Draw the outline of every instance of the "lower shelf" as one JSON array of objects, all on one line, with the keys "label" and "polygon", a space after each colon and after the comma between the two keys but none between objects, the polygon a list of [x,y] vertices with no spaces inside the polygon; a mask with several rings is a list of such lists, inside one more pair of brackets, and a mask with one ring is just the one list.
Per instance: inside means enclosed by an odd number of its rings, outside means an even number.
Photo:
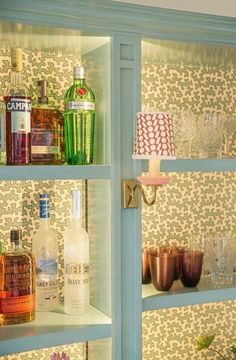
[{"label": "lower shelf", "polygon": [[89,311],[86,314],[77,316],[73,315],[68,315],[58,311],[52,312],[36,312],[36,319],[32,322],[17,325],[3,326],[0,327],[0,355],[5,355],[37,349],[86,341],[111,337],[111,318],[90,305]]},{"label": "lower shelf", "polygon": [[152,284],[142,286],[142,310],[147,311],[164,309],[178,307],[193,305],[208,303],[219,301],[236,300],[236,275],[234,275],[233,283],[228,286],[217,286],[212,285],[210,276],[203,276],[200,282],[197,287],[192,288],[188,288],[184,287],[179,281],[175,281],[170,291],[165,292],[157,291]]}]

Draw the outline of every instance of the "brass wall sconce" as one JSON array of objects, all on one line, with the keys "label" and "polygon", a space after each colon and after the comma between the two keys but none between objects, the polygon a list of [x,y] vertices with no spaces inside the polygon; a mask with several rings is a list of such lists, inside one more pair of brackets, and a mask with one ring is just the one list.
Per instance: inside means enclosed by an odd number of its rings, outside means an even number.
[{"label": "brass wall sconce", "polygon": [[[139,191],[145,204],[149,206],[153,205],[156,201],[157,187],[165,185],[170,181],[170,177],[160,177],[160,163],[161,159],[175,159],[175,152],[173,134],[173,127],[171,115],[169,113],[159,112],[138,112],[136,118],[136,127],[134,147],[132,158],[135,159],[149,159],[149,173],[145,176],[140,176],[135,179],[127,180],[123,180],[123,208],[139,208],[138,195]],[[152,187],[152,191],[151,199],[147,199],[143,185]]]}]

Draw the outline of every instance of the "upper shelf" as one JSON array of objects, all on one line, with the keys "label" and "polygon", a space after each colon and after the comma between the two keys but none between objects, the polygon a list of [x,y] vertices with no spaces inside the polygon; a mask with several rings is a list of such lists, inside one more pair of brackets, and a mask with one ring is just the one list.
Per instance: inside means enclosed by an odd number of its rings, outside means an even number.
[{"label": "upper shelf", "polygon": [[[236,171],[236,159],[179,159],[175,160],[161,160],[161,171],[164,172],[223,172],[227,171],[232,172]],[[148,171],[148,161],[143,161],[143,171],[146,172]]]},{"label": "upper shelf", "polygon": [[[2,165],[0,168],[0,181],[3,180],[62,180],[85,179],[111,179],[111,166],[107,165],[91,165],[87,166],[79,165],[81,166],[69,165],[39,165],[17,166],[6,166]],[[166,172],[191,172],[236,171],[236,159],[191,159],[187,160],[161,161],[161,171]]]},{"label": "upper shelf", "polygon": [[143,285],[142,289],[143,301],[143,311],[157,310],[169,308],[178,307],[201,304],[214,302],[219,301],[235,300],[236,292],[236,274],[234,277],[233,284],[227,287],[225,286],[219,286],[217,287],[212,285],[211,280],[209,276],[204,276],[201,280],[197,287],[189,288],[183,287],[179,281],[175,281],[170,291],[164,292],[157,291],[152,284],[150,285]]},{"label": "upper shelf", "polygon": [[111,337],[111,318],[91,306],[87,314],[77,316],[56,312],[36,312],[36,319],[32,322],[18,325],[2,326],[0,328],[0,356],[42,348],[68,344],[104,338]]},{"label": "upper shelf", "polygon": [[161,161],[161,171],[168,172],[208,172],[219,171],[217,172],[226,171],[236,171],[236,159],[180,159],[176,160]]},{"label": "upper shelf", "polygon": [[6,166],[2,165],[4,166],[0,166],[0,180],[61,180],[84,179],[111,179],[111,166],[99,165],[80,166],[70,165],[44,165],[14,166]]}]

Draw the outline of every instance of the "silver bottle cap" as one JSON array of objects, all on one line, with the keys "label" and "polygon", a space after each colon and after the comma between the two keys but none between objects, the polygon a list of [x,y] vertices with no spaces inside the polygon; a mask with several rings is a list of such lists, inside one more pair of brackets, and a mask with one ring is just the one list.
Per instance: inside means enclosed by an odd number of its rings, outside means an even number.
[{"label": "silver bottle cap", "polygon": [[85,71],[84,67],[75,67],[73,73],[75,79],[84,79],[85,77]]}]

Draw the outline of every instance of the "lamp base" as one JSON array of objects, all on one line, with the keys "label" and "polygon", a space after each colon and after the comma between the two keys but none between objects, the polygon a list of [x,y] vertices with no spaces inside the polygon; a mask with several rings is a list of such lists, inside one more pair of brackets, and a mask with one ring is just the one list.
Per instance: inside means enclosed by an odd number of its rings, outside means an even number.
[{"label": "lamp base", "polygon": [[142,185],[149,186],[160,186],[168,184],[171,179],[171,177],[154,177],[144,176],[136,177],[136,178]]}]

